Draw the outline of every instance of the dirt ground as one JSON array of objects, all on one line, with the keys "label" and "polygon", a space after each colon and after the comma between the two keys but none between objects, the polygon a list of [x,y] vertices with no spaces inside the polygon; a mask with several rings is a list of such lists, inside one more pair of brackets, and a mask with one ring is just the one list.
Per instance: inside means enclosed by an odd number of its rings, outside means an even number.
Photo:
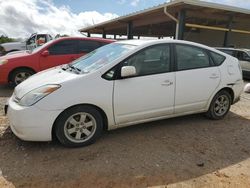
[{"label": "dirt ground", "polygon": [[232,107],[230,112],[224,120],[216,121],[212,121],[207,119],[201,115],[195,115],[142,124],[104,133],[102,137],[94,144],[87,147],[72,149],[62,147],[59,143],[55,142],[38,143],[34,142],[25,142],[20,140],[14,136],[9,127],[8,121],[3,114],[3,106],[12,90],[6,86],[0,88],[0,184],[0,188],[25,187],[34,187],[38,188],[57,187],[63,188],[70,187],[106,188],[115,187],[156,187],[161,188],[168,187],[172,188],[183,187],[250,187],[250,94],[243,94],[241,101]]}]

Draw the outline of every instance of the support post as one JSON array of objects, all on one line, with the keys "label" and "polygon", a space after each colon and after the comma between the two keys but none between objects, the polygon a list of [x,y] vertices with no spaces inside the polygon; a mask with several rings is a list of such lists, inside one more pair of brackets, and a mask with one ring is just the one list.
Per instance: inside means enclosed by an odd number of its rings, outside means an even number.
[{"label": "support post", "polygon": [[229,30],[230,31],[226,31],[224,37],[224,41],[223,45],[224,47],[228,47],[229,45],[229,36],[231,32],[233,23],[233,15],[232,15],[230,16],[229,17],[229,18],[228,22],[227,27]]},{"label": "support post", "polygon": [[105,38],[106,40],[106,33],[105,29],[103,29],[102,38]]},{"label": "support post", "polygon": [[176,35],[178,40],[183,40],[184,38],[185,25],[186,15],[186,11],[183,9],[179,12],[178,17],[179,22],[180,23],[176,24],[177,29],[176,31]]},{"label": "support post", "polygon": [[116,41],[116,34],[114,34],[114,38]]},{"label": "support post", "polygon": [[89,31],[87,34],[87,37],[91,37],[91,33]]},{"label": "support post", "polygon": [[133,39],[133,30],[132,32],[133,28],[133,24],[132,21],[129,21],[127,25],[127,39]]}]

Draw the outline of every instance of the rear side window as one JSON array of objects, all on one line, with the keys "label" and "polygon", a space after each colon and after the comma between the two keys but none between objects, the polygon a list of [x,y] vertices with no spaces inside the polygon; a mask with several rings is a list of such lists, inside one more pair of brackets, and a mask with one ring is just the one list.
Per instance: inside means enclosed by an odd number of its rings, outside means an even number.
[{"label": "rear side window", "polygon": [[209,57],[205,51],[203,49],[192,46],[186,45],[176,44],[176,50],[177,70],[185,70],[201,68],[209,67],[210,66],[210,62]]},{"label": "rear side window", "polygon": [[77,54],[78,52],[77,50],[78,40],[63,40],[65,41],[60,41],[50,47],[49,47],[48,51],[49,51],[51,55],[60,55],[73,54]]},{"label": "rear side window", "polygon": [[218,66],[222,64],[226,58],[224,56],[214,52],[210,51],[211,56],[213,61],[216,66]]},{"label": "rear side window", "polygon": [[95,41],[81,40],[79,42],[79,53],[88,53],[100,47],[101,46],[99,42]]}]

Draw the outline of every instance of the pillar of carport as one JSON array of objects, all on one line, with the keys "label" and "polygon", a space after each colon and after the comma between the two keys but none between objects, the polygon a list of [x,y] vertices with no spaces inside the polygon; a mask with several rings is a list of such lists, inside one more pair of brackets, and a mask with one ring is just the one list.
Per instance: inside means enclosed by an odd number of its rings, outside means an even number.
[{"label": "pillar of carport", "polygon": [[178,18],[179,22],[176,27],[177,27],[176,33],[177,32],[176,38],[179,40],[183,40],[184,38],[185,25],[186,15],[186,10],[182,9],[182,11],[181,9],[178,15]]},{"label": "pillar of carport", "polygon": [[102,38],[106,38],[106,33],[105,29],[103,29],[102,36]]},{"label": "pillar of carport", "polygon": [[228,22],[227,27],[229,30],[230,31],[226,31],[225,34],[224,38],[224,42],[223,46],[226,47],[230,46],[229,45],[229,36],[231,32],[232,28],[233,20],[233,15],[230,15],[229,18]]},{"label": "pillar of carport", "polygon": [[127,39],[133,39],[133,22],[131,21],[130,20],[127,24]]}]

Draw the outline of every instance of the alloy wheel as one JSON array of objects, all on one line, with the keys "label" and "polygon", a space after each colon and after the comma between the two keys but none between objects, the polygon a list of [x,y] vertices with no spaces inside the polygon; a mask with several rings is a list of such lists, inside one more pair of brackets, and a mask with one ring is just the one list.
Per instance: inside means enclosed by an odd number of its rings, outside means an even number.
[{"label": "alloy wheel", "polygon": [[78,113],[74,114],[67,119],[64,126],[64,133],[67,138],[71,141],[75,143],[80,143],[85,142],[91,138],[94,134],[96,130],[96,121],[94,117],[90,114],[85,112],[80,112],[82,113]]}]

